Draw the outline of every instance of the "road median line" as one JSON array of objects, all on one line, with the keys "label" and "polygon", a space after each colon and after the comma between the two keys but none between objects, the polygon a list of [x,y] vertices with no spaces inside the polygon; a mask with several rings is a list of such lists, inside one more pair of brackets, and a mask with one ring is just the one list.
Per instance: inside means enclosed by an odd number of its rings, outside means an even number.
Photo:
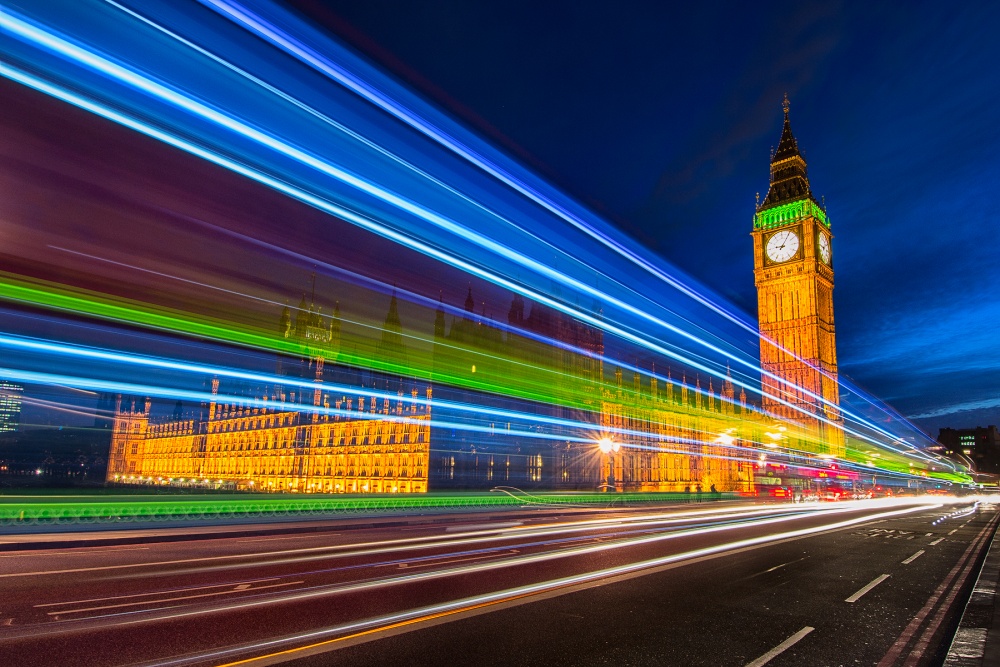
[{"label": "road median line", "polygon": [[845,602],[850,603],[854,603],[881,583],[892,576],[888,574],[883,574],[878,577],[846,599]]},{"label": "road median line", "polygon": [[814,627],[806,626],[788,638],[783,642],[755,660],[747,664],[746,667],[762,667],[779,655],[790,648],[814,630]]}]

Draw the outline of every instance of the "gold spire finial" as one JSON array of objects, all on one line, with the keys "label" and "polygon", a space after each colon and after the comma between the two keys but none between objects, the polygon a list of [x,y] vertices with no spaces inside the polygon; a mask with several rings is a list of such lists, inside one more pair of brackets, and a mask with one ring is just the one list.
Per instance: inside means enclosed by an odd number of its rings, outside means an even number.
[{"label": "gold spire finial", "polygon": [[784,114],[787,116],[789,112],[790,103],[787,92],[784,95],[783,103],[782,103]]}]

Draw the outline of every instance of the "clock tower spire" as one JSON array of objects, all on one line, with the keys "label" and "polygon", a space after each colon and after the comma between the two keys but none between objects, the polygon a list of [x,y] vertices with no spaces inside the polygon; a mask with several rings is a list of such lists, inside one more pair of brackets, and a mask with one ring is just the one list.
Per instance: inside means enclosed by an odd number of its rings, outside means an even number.
[{"label": "clock tower spire", "polygon": [[754,212],[752,237],[754,243],[755,281],[758,293],[761,368],[765,372],[762,381],[764,411],[774,417],[799,424],[805,432],[805,438],[795,446],[818,454],[844,455],[844,439],[840,412],[832,294],[834,281],[830,223],[825,211],[813,196],[807,174],[807,166],[792,132],[789,117],[789,101],[786,93],[783,103],[784,122],[778,146],[771,157],[769,190]]}]

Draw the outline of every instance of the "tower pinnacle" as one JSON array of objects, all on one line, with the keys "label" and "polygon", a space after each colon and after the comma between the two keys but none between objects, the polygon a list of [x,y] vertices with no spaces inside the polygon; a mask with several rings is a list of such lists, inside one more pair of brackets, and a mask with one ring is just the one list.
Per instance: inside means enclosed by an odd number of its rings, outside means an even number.
[{"label": "tower pinnacle", "polygon": [[784,113],[783,128],[777,148],[772,152],[770,169],[771,173],[770,182],[767,194],[757,207],[758,212],[786,203],[813,197],[807,174],[807,165],[798,148],[797,141],[792,133],[789,116],[790,103],[786,93],[782,105]]},{"label": "tower pinnacle", "polygon": [[470,284],[464,306],[465,311],[469,313],[474,313],[474,300],[472,295],[471,284]]}]

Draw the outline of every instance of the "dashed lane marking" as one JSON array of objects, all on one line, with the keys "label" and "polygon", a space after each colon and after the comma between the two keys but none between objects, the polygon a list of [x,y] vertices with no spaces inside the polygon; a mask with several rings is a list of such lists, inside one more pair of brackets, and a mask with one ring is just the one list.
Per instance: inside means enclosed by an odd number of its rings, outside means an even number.
[{"label": "dashed lane marking", "polygon": [[925,550],[920,550],[900,563],[908,565],[925,553]]},{"label": "dashed lane marking", "polygon": [[769,651],[753,661],[747,664],[746,667],[762,667],[798,642],[814,630],[814,627],[806,626]]},{"label": "dashed lane marking", "polygon": [[888,574],[883,574],[878,577],[858,591],[846,599],[845,602],[850,603],[854,603],[867,593],[891,576]]}]

